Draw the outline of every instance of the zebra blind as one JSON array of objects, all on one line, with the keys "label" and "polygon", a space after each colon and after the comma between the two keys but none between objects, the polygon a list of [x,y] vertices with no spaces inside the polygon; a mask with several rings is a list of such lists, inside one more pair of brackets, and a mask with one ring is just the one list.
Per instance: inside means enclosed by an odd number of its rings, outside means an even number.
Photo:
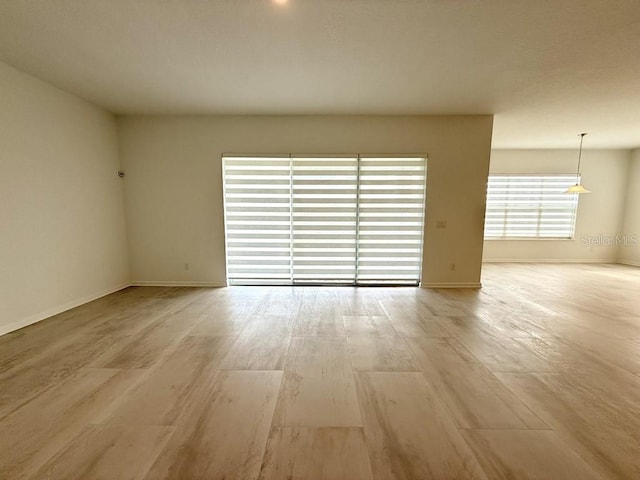
[{"label": "zebra blind", "polygon": [[572,238],[575,231],[575,223],[578,199],[576,194],[565,194],[564,191],[576,181],[576,175],[490,175],[488,180],[487,203],[485,222],[485,238]]},{"label": "zebra blind", "polygon": [[353,283],[355,278],[356,262],[356,224],[358,158],[303,158],[293,157],[292,162],[293,196],[292,202],[293,214],[293,223],[292,272],[294,280],[300,282],[324,282]]},{"label": "zebra blind", "polygon": [[425,158],[361,158],[359,168],[358,266],[357,276],[359,283],[403,283],[420,281],[425,195]]},{"label": "zebra blind", "polygon": [[230,283],[289,283],[291,278],[290,250],[291,246],[291,182],[290,161],[289,157],[225,157],[223,164],[224,172],[227,274]]},{"label": "zebra blind", "polygon": [[230,284],[355,283],[419,283],[421,268],[426,169],[424,158],[300,157],[237,157],[224,156],[223,161],[227,263],[227,277]]}]

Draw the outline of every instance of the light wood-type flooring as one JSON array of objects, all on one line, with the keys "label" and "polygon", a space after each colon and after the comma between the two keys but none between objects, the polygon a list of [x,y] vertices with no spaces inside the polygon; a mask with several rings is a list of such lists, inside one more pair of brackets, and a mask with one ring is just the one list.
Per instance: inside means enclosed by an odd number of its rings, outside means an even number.
[{"label": "light wood-type flooring", "polygon": [[414,288],[366,288],[332,287],[129,288],[0,338],[0,478],[69,479],[458,479],[640,479],[640,269],[616,265],[485,265],[482,290],[433,290]]}]

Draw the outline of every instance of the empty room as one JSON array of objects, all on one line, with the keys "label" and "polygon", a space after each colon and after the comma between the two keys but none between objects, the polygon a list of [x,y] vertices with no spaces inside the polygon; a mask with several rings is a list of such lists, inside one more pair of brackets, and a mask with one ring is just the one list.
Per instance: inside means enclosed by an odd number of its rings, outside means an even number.
[{"label": "empty room", "polygon": [[379,480],[396,479],[640,479],[640,13],[636,0],[481,1],[457,0],[0,0],[0,479],[239,479]]}]

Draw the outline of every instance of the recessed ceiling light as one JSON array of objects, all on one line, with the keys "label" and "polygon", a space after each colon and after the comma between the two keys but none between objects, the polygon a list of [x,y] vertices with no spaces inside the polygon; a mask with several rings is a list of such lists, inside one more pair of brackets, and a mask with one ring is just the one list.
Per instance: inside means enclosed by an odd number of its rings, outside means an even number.
[{"label": "recessed ceiling light", "polygon": [[274,3],[278,5],[284,5],[289,2],[287,1],[289,0],[272,0],[273,2]]}]

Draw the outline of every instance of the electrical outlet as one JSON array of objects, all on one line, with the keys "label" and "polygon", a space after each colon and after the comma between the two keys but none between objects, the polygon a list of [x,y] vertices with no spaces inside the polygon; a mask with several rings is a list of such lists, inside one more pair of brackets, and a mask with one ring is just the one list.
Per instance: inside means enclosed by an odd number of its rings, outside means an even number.
[{"label": "electrical outlet", "polygon": [[456,267],[457,266],[453,263],[451,264],[450,265],[450,271],[455,271]]},{"label": "electrical outlet", "polygon": [[189,263],[185,263],[184,265],[184,269],[187,270],[191,269],[190,268],[190,267]]},{"label": "electrical outlet", "polygon": [[447,221],[445,220],[438,220],[436,223],[436,228],[441,229],[447,228]]}]

